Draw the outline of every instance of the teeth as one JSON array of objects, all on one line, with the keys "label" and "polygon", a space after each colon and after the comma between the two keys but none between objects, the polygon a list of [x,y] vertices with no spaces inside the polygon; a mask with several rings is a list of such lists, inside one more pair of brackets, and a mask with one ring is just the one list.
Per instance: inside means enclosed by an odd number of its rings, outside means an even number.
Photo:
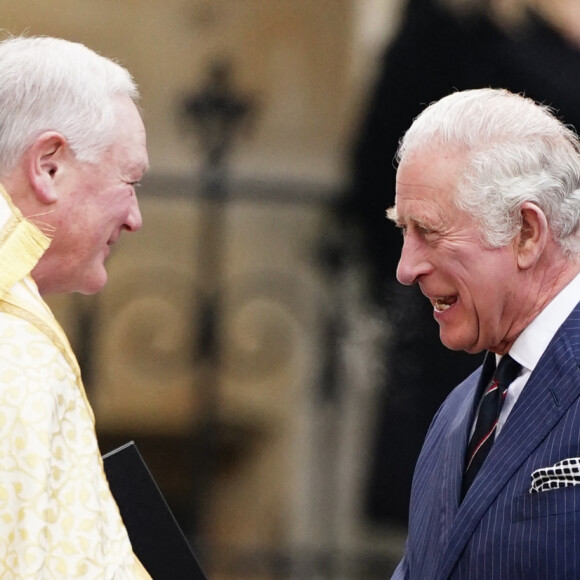
[{"label": "teeth", "polygon": [[440,298],[436,300],[434,307],[436,311],[441,312],[442,312],[450,308],[450,304],[445,303],[442,299]]}]

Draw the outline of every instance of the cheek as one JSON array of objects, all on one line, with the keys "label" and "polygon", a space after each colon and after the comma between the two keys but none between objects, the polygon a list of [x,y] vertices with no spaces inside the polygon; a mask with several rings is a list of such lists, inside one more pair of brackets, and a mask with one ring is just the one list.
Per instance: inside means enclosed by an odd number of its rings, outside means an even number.
[{"label": "cheek", "polygon": [[506,268],[504,263],[490,264],[479,269],[474,275],[471,283],[473,299],[478,318],[484,324],[489,324],[498,327],[509,306],[513,301],[513,293],[512,282],[514,274],[510,268]]},{"label": "cheek", "polygon": [[107,200],[103,199],[101,203],[95,205],[91,210],[91,215],[87,216],[94,227],[98,224],[98,227],[105,228],[109,225],[113,225],[120,221],[122,221],[129,212],[130,205],[126,197],[121,198],[117,197],[111,197]]}]

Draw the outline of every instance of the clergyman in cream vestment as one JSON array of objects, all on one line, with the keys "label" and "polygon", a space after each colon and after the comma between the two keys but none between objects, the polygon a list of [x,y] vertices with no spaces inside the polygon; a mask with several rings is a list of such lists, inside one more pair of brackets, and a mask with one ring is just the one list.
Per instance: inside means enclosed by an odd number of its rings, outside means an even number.
[{"label": "clergyman in cream vestment", "polygon": [[126,580],[150,578],[132,550],[128,536],[106,480],[97,443],[92,410],[86,397],[77,362],[65,335],[40,295],[30,273],[50,242],[33,224],[25,220],[0,186],[0,580],[40,580],[57,579]]}]

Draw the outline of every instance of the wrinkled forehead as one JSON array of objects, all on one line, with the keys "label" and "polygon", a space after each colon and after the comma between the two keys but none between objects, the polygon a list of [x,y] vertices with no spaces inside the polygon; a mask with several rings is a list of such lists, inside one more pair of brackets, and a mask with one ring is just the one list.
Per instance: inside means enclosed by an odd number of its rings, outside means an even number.
[{"label": "wrinkled forehead", "polygon": [[403,223],[408,219],[420,220],[425,212],[432,216],[437,207],[448,207],[455,202],[458,190],[458,186],[465,170],[466,155],[462,152],[450,150],[437,150],[433,148],[426,148],[405,156],[401,161],[397,170],[395,205],[387,211],[387,216],[398,224]]},{"label": "wrinkled forehead", "polygon": [[440,193],[451,190],[455,192],[461,180],[468,169],[468,164],[471,154],[456,148],[423,147],[410,152],[401,159],[396,172],[396,194],[404,193],[409,189],[424,188],[425,192],[433,191]]},{"label": "wrinkled forehead", "polygon": [[117,150],[121,149],[127,152],[128,160],[140,171],[145,172],[148,168],[148,159],[146,139],[146,129],[140,111],[134,102],[129,98],[124,97],[115,100],[114,104],[116,119],[115,136],[114,145]]}]

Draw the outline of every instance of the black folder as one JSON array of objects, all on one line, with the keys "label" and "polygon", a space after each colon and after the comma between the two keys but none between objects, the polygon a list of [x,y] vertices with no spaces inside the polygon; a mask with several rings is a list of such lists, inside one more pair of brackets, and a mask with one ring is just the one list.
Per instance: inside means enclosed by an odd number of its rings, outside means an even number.
[{"label": "black folder", "polygon": [[154,580],[207,580],[195,556],[191,547],[168,505],[134,442],[130,442],[102,456],[111,491],[117,503],[136,555]]}]

